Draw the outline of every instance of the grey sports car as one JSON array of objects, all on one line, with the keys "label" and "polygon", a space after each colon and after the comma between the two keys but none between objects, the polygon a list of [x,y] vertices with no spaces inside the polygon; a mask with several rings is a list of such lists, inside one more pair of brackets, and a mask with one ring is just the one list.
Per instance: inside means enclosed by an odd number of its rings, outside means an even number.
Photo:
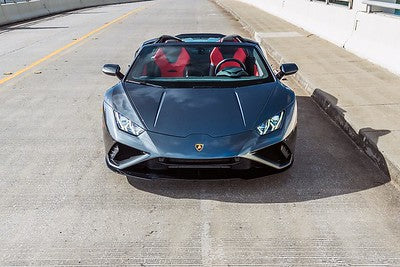
[{"label": "grey sports car", "polygon": [[292,165],[295,145],[297,118],[297,106],[294,92],[279,81],[283,76],[296,73],[298,67],[293,63],[281,65],[279,73],[274,74],[257,42],[235,35],[226,36],[221,34],[181,34],[176,36],[163,36],[147,41],[137,50],[132,64],[126,74],[122,74],[118,65],[108,64],[103,67],[104,74],[118,77],[120,81],[105,93],[103,108],[103,130],[107,165],[110,169],[128,176],[133,176],[175,169],[222,169],[243,170],[264,167],[282,170]]}]

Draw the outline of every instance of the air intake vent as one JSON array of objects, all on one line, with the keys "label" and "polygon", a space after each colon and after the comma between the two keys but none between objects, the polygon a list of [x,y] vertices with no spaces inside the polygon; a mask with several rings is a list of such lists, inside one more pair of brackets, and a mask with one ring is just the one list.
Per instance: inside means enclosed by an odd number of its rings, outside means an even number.
[{"label": "air intake vent", "polygon": [[109,156],[110,160],[114,163],[117,164],[121,161],[128,159],[132,157],[141,155],[145,154],[144,152],[128,146],[118,143],[117,143],[110,149]]},{"label": "air intake vent", "polygon": [[291,152],[289,148],[283,143],[280,143],[273,145],[264,149],[258,150],[260,151],[255,152],[255,155],[265,160],[273,162],[280,164],[283,164],[290,160],[291,154]]}]

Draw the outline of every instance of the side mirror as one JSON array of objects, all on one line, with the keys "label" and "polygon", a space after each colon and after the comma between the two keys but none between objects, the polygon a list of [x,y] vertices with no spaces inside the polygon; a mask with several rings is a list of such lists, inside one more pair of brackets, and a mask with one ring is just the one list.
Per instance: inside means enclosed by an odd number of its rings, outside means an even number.
[{"label": "side mirror", "polygon": [[120,66],[115,64],[107,64],[103,66],[102,71],[104,74],[112,76],[115,76],[118,77],[121,81],[124,76],[121,72],[120,70],[121,70]]},{"label": "side mirror", "polygon": [[298,70],[298,66],[294,63],[285,63],[280,66],[280,70],[276,75],[278,79],[280,79],[284,76],[295,74]]}]

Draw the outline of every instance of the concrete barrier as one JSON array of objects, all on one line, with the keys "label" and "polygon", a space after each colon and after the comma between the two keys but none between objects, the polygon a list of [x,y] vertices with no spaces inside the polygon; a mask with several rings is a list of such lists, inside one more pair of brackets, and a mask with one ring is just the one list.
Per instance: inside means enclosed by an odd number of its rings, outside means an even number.
[{"label": "concrete barrier", "polygon": [[348,50],[357,55],[381,66],[400,76],[400,55],[399,51],[400,43],[400,16],[388,14],[366,13],[366,5],[362,4],[362,0],[354,0],[353,9],[333,4],[327,5],[324,2],[304,0],[239,0],[255,6],[302,28]]},{"label": "concrete barrier", "polygon": [[4,13],[3,8],[0,7],[0,25],[6,24],[7,21]]},{"label": "concrete barrier", "polygon": [[28,2],[21,2],[9,4],[0,4],[0,25],[5,25],[22,21],[26,20],[59,13],[78,9],[82,8],[98,6],[110,4],[114,4],[134,2],[139,0],[67,0],[32,0]]}]

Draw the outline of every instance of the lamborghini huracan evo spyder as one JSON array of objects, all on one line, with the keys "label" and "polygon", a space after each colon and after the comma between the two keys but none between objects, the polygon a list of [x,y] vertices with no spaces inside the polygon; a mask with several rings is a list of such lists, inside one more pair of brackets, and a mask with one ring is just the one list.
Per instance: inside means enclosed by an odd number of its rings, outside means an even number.
[{"label": "lamborghini huracan evo spyder", "polygon": [[118,65],[108,64],[103,67],[104,74],[118,77],[121,81],[105,93],[103,109],[103,127],[107,166],[115,171],[133,177],[137,172],[146,173],[185,168],[202,169],[226,168],[236,170],[264,167],[279,169],[288,168],[292,164],[296,136],[297,114],[297,106],[294,92],[279,81],[283,76],[293,74],[297,71],[297,66],[291,63],[281,65],[279,73],[275,74],[266,60],[258,43],[238,36],[227,36],[220,34],[182,34],[175,36],[163,36],[147,41],[137,50],[133,62],[125,76]]}]

